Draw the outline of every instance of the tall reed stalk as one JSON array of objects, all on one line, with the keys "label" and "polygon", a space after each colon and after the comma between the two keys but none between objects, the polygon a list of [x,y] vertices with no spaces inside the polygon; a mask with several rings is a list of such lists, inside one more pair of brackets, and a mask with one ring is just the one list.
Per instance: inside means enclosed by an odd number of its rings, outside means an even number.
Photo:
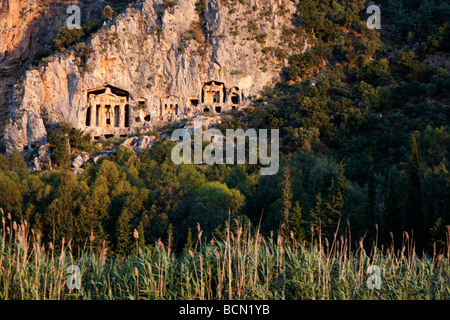
[{"label": "tall reed stalk", "polygon": [[[53,243],[43,244],[41,235],[30,227],[27,222],[15,222],[0,209],[1,218],[0,239],[0,299],[38,299],[48,300],[71,299],[278,299],[450,299],[450,231],[448,229],[446,250],[419,259],[414,250],[414,244],[410,236],[405,232],[402,249],[396,251],[393,246],[379,248],[372,246],[370,252],[365,251],[364,237],[352,245],[350,234],[335,236],[330,242],[322,237],[320,227],[311,246],[296,242],[293,237],[287,238],[261,235],[260,230],[237,220],[227,222],[225,239],[216,239],[206,242],[199,225],[196,248],[183,253],[175,253],[160,241],[154,245],[141,248],[130,248],[130,256],[125,258],[107,254],[106,246],[96,255],[89,246],[77,259],[72,254],[71,241],[63,240],[57,253]],[[367,270],[370,265],[380,266],[382,283],[380,291],[367,288]],[[69,276],[67,269],[71,264],[80,266],[82,281],[81,289],[68,290],[67,283]]]}]

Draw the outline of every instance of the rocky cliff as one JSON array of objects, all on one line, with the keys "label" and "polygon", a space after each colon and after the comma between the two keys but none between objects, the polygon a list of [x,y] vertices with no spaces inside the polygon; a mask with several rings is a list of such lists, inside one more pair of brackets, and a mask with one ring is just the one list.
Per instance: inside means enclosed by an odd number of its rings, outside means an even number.
[{"label": "rocky cliff", "polygon": [[66,12],[68,4],[80,4],[84,17],[88,19],[93,11],[97,11],[101,9],[102,4],[93,2],[86,5],[77,1],[55,0],[51,1],[37,0],[0,0],[0,119],[0,144],[2,144],[4,124],[8,116],[8,105],[13,85],[17,83],[25,70],[35,58],[43,55],[51,50],[52,44],[52,40],[56,32],[63,24],[67,17]]},{"label": "rocky cliff", "polygon": [[[140,97],[146,103],[142,106],[131,105],[133,112],[130,122],[130,130],[140,131],[143,126],[141,119],[147,116],[151,125],[168,119],[161,117],[163,99],[174,99],[183,111],[194,101],[202,100],[204,85],[212,82],[239,90],[240,104],[244,105],[254,96],[259,95],[263,87],[279,81],[281,70],[287,62],[288,55],[293,53],[286,32],[290,30],[292,17],[296,10],[295,0],[252,0],[236,1],[214,0],[180,0],[176,2],[148,0],[130,6],[125,12],[108,22],[87,42],[60,53],[54,54],[36,68],[27,70],[21,82],[15,85],[9,105],[9,119],[5,127],[5,144],[8,153],[14,149],[31,151],[46,143],[47,129],[50,124],[63,121],[69,122],[76,128],[86,129],[89,100],[88,91],[107,84],[127,91],[132,100],[137,101]],[[178,117],[186,117],[192,113],[181,111]],[[308,45],[305,40],[305,46],[296,50],[306,50]]]}]

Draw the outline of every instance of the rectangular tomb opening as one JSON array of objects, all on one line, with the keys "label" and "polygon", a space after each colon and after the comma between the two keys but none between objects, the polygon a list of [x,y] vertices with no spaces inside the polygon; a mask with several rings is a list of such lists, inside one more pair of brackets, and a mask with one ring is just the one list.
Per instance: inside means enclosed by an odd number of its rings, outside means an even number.
[{"label": "rectangular tomb opening", "polygon": [[98,105],[96,107],[96,126],[99,127],[100,125],[100,115],[101,107],[102,106]]},{"label": "rectangular tomb opening", "polygon": [[106,126],[110,126],[111,124],[111,107],[110,105],[106,105],[105,108],[105,112]]},{"label": "rectangular tomb opening", "polygon": [[239,104],[240,100],[239,95],[235,94],[234,92],[231,96],[231,103],[235,105]]},{"label": "rectangular tomb opening", "polygon": [[86,121],[85,124],[87,127],[91,126],[91,119],[92,107],[89,106],[87,109],[86,117]]},{"label": "rectangular tomb opening", "polygon": [[130,125],[130,109],[128,103],[126,106],[125,104],[125,108],[124,125],[125,127],[129,127]]}]

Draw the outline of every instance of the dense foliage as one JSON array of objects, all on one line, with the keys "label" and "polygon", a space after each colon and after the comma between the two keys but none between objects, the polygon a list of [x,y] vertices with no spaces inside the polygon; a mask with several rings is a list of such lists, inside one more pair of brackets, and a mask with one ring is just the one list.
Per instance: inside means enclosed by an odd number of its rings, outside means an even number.
[{"label": "dense foliage", "polygon": [[[450,87],[448,64],[448,48],[444,43],[448,36],[447,19],[450,7],[447,1],[386,1],[382,3],[382,30],[369,30],[363,20],[365,1],[300,1],[299,7],[298,28],[307,33],[314,47],[311,51],[289,57],[290,66],[285,70],[286,81],[266,90],[249,119],[250,127],[281,128],[286,165],[291,168],[291,181],[296,188],[290,201],[301,205],[304,219],[311,222],[318,214],[324,224],[336,212],[327,209],[338,197],[323,196],[338,184],[321,176],[315,182],[309,179],[310,172],[318,172],[316,168],[305,160],[306,153],[313,159],[325,159],[325,163],[341,163],[345,171],[347,188],[342,193],[343,205],[337,216],[351,222],[353,232],[360,237],[367,232],[369,237],[380,237],[383,243],[390,243],[392,236],[399,244],[403,231],[414,234],[418,249],[429,248],[436,242],[442,244],[446,225],[450,225],[449,202],[450,196],[448,169],[449,121],[448,91]],[[267,216],[280,214],[280,208],[273,208],[280,196],[272,187],[269,191],[253,200],[253,213],[266,209]],[[259,180],[257,190],[280,184],[280,177],[270,177]],[[296,35],[301,31],[289,30]],[[423,30],[427,30],[427,37],[422,34]]]}]

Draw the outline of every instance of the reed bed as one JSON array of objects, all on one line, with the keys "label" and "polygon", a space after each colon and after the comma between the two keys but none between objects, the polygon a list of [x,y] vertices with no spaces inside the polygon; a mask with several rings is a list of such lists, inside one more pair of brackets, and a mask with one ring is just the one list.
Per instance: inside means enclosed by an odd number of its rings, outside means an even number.
[{"label": "reed bed", "polygon": [[[87,247],[79,257],[73,257],[70,241],[64,241],[57,251],[51,243],[47,247],[42,243],[40,234],[30,230],[27,222],[17,223],[3,216],[0,240],[0,299],[55,300],[75,299],[79,300],[178,299],[198,300],[219,299],[336,299],[340,300],[387,299],[450,299],[449,236],[446,251],[419,258],[407,236],[401,250],[387,248],[364,250],[363,239],[353,245],[344,235],[330,243],[320,237],[312,245],[278,237],[265,237],[248,225],[242,226],[236,221],[232,230],[227,228],[226,239],[205,242],[199,226],[196,247],[181,253],[175,253],[161,242],[138,249],[138,253],[125,257],[109,256],[105,248],[96,254]],[[369,276],[367,270],[369,265],[378,265],[381,270],[381,289],[369,289],[366,283]],[[79,265],[81,272],[81,288],[69,290],[67,284],[70,274],[66,272],[70,265]]]}]

